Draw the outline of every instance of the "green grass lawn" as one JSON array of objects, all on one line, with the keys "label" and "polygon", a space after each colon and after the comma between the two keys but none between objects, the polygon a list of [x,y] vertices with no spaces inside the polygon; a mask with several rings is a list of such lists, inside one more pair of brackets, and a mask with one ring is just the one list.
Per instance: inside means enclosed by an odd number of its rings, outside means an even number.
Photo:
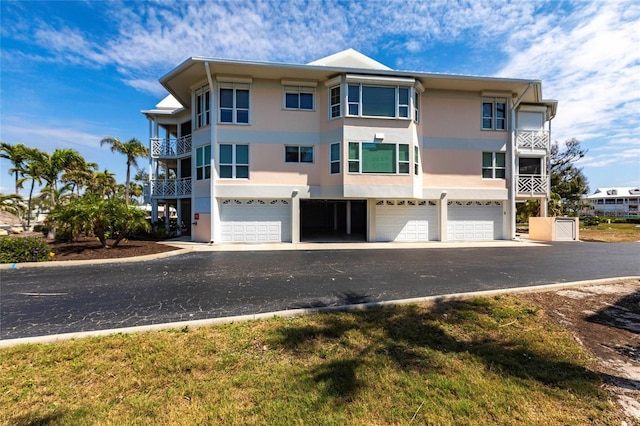
[{"label": "green grass lawn", "polygon": [[536,308],[510,295],[427,305],[411,305],[242,323],[212,327],[82,339],[46,345],[24,345],[0,350],[0,423],[15,425],[48,424],[77,425],[92,424],[135,424],[340,425],[405,424],[438,425],[550,425],[620,424],[623,418],[602,387],[602,379],[589,369],[592,362],[566,332],[546,319]]},{"label": "green grass lawn", "polygon": [[580,239],[584,241],[613,242],[636,242],[640,241],[640,228],[638,224],[626,223],[600,223],[599,225],[593,226],[584,226],[581,224],[579,232]]}]

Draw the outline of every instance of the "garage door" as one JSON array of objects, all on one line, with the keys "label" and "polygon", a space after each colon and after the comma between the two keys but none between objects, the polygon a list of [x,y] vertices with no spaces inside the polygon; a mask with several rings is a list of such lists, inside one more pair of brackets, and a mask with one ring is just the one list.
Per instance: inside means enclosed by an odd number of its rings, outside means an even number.
[{"label": "garage door", "polygon": [[285,200],[259,199],[242,200],[238,199],[227,199],[221,201],[220,207],[221,227],[221,241],[226,242],[291,242],[291,207],[289,201]]},{"label": "garage door", "polygon": [[404,242],[438,240],[438,213],[435,202],[429,201],[405,200],[379,200],[376,204],[375,216],[376,232],[376,241],[400,241]]},{"label": "garage door", "polygon": [[448,221],[447,225],[448,235],[448,240],[455,241],[471,241],[503,239],[503,213],[502,202],[494,201],[448,201]]}]

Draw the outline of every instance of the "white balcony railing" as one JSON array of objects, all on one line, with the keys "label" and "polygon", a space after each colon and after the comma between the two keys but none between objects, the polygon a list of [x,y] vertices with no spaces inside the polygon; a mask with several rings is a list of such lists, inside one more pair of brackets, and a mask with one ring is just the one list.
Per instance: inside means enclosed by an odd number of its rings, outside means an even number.
[{"label": "white balcony railing", "polygon": [[192,191],[192,178],[183,178],[179,179],[173,179],[151,180],[151,197],[166,197],[175,198],[187,196],[190,196]]},{"label": "white balcony railing", "polygon": [[517,149],[521,151],[526,150],[543,150],[547,151],[550,147],[549,138],[549,132],[545,130],[530,131],[524,130],[516,130],[516,145]]},{"label": "white balcony railing", "polygon": [[549,191],[549,177],[542,175],[516,175],[517,183],[517,191],[518,195],[541,196],[547,196]]},{"label": "white balcony railing", "polygon": [[151,138],[151,154],[153,158],[167,158],[176,157],[189,154],[191,153],[192,146],[191,139],[191,135],[187,135],[177,139],[175,138],[164,139],[166,138]]}]

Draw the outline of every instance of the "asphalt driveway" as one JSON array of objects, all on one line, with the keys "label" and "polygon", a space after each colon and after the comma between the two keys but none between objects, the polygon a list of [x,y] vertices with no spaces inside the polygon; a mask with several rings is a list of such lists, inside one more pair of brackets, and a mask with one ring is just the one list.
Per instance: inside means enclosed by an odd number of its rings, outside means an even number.
[{"label": "asphalt driveway", "polygon": [[144,262],[2,270],[0,274],[0,339],[7,339],[106,329],[269,312],[297,308],[372,302],[595,279],[640,275],[640,243],[556,243],[546,246],[519,246],[515,243],[509,247],[490,247],[354,250],[197,252]]}]

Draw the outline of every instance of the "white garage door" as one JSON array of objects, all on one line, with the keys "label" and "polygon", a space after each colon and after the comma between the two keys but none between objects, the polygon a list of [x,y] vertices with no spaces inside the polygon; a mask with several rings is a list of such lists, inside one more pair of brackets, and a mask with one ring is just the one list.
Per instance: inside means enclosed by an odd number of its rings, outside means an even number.
[{"label": "white garage door", "polygon": [[493,201],[448,201],[448,225],[447,223],[448,240],[455,241],[467,241],[488,240],[503,239],[503,211],[501,202]]},{"label": "white garage door", "polygon": [[264,200],[253,199],[247,200],[227,199],[221,201],[220,207],[221,227],[221,241],[226,242],[291,242],[291,206],[287,200]]},{"label": "white garage door", "polygon": [[404,242],[438,240],[438,213],[435,202],[428,201],[406,200],[379,200],[376,204],[375,218],[376,228],[376,241],[400,241]]}]

